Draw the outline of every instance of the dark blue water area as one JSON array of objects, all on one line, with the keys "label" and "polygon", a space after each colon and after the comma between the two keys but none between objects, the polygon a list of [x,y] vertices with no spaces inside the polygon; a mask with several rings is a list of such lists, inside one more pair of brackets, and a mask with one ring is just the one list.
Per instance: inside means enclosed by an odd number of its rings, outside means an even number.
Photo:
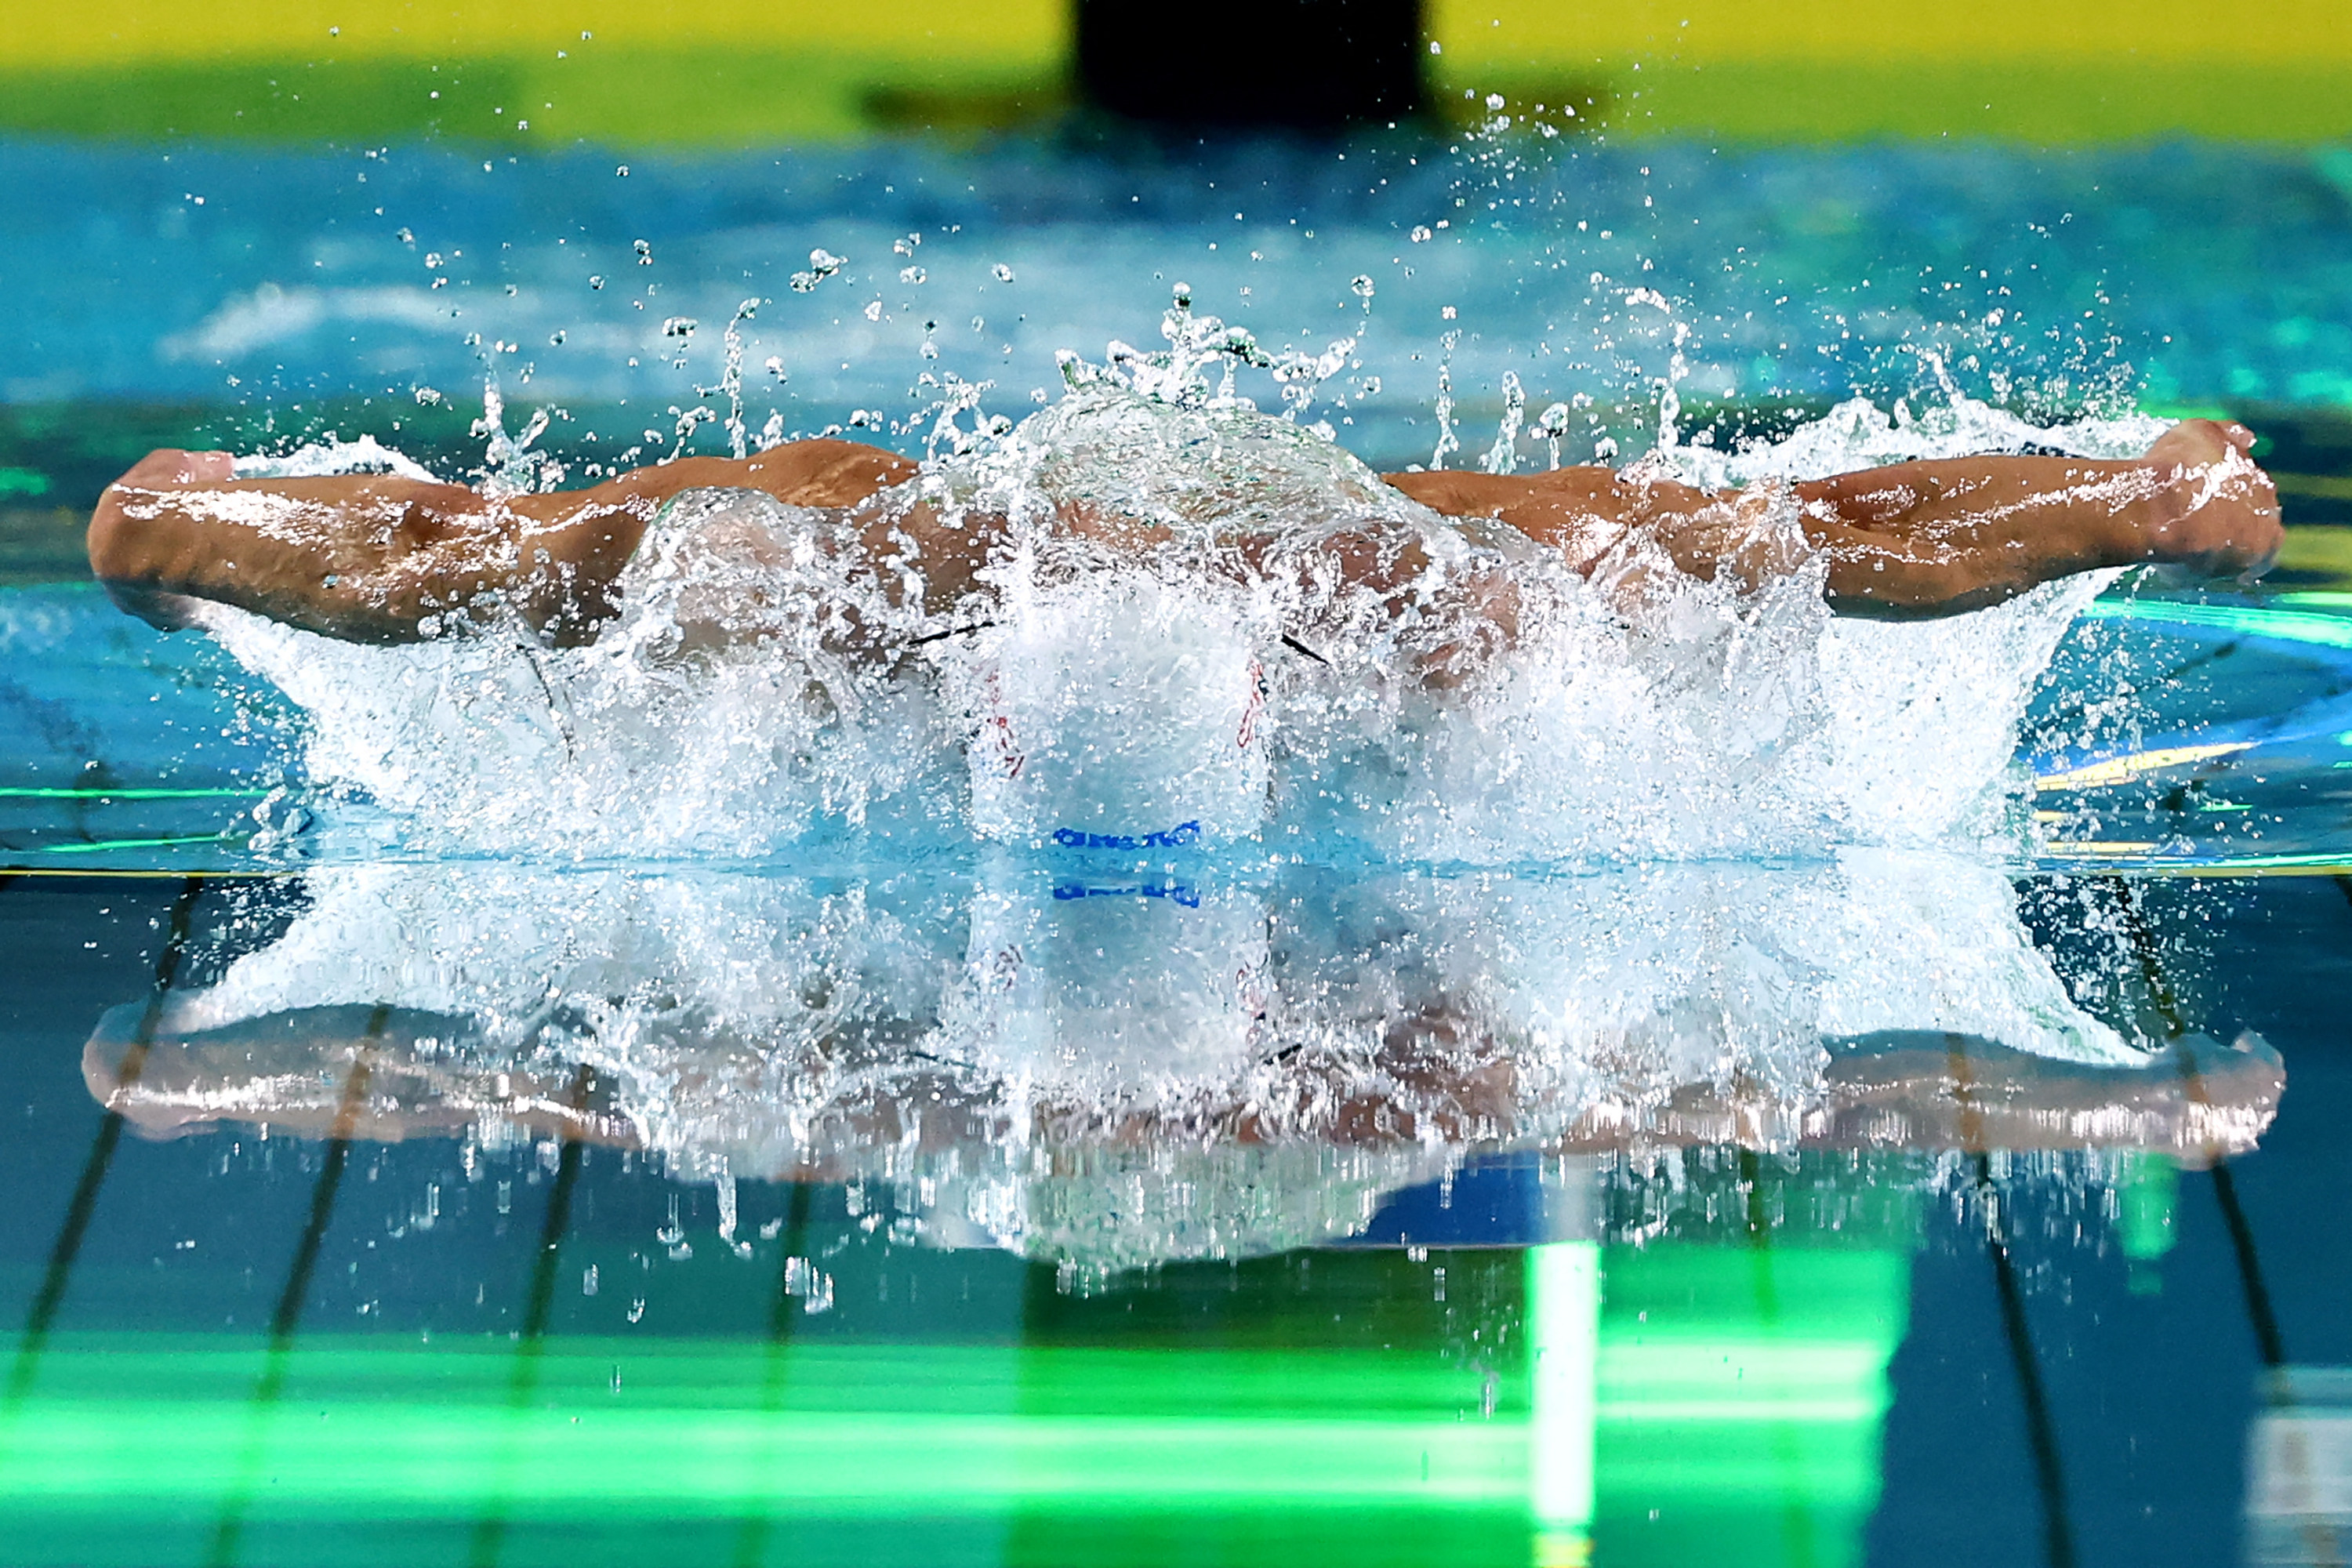
[{"label": "dark blue water area", "polygon": [[2259,1152],[2210,1171],[2180,1173],[2171,1251],[2153,1264],[2086,1244],[2084,1222],[2060,1192],[2022,1181],[2003,1191],[2015,1269],[2021,1285],[2024,1334],[2043,1387],[2061,1490],[2046,1492],[2034,1459],[2035,1421],[2021,1389],[1993,1262],[1980,1232],[1950,1223],[1914,1264],[1910,1333],[1891,1368],[1896,1396],[1885,1434],[1885,1499],[1870,1533],[1870,1561],[1885,1563],[2044,1562],[2053,1517],[2084,1563],[2227,1562],[2241,1557],[2250,1422],[2264,1408],[2265,1332],[2291,1363],[2340,1364],[2352,1360],[2352,1215],[2338,1198],[2352,1164],[2341,1127],[2352,1109],[2352,1059],[2344,1049],[2341,999],[2351,978],[2352,896],[2337,879],[2270,882],[2229,895],[2199,979],[2211,1004],[2285,1047],[2291,1086]]},{"label": "dark blue water area", "polygon": [[[1515,130],[1435,139],[1400,131],[1343,143],[1269,142],[1113,149],[1040,139],[959,151],[908,142],[727,158],[481,158],[428,146],[307,153],[0,141],[0,397],[18,404],[171,399],[248,407],[289,435],[316,434],[321,400],[377,399],[372,414],[333,416],[383,437],[418,394],[471,402],[494,364],[513,403],[595,405],[602,454],[672,441],[679,409],[722,406],[723,328],[742,301],[765,301],[744,328],[745,400],[755,429],[772,408],[795,431],[845,424],[911,446],[927,432],[943,374],[994,383],[984,406],[1017,416],[1056,382],[1055,350],[1099,356],[1113,337],[1150,346],[1174,284],[1274,348],[1361,340],[1315,405],[1368,458],[1401,464],[1432,444],[1437,361],[1450,357],[1456,398],[1491,411],[1510,370],[1538,400],[1589,395],[1612,417],[1654,417],[1659,385],[1678,378],[1685,402],[1938,396],[1938,364],[1962,390],[2005,405],[2064,410],[2130,400],[2339,405],[2352,396],[2352,178],[2338,154],[2193,143],[2043,153],[2000,147],[1736,150],[1540,139]],[[814,248],[846,259],[807,293]],[[587,431],[560,419],[549,443],[578,447]]]},{"label": "dark blue water area", "polygon": [[215,858],[251,836],[253,807],[290,773],[297,731],[289,705],[198,634],[163,635],[115,610],[95,585],[0,589],[0,839],[13,854],[69,864],[74,857],[129,855],[134,864],[167,865],[191,855]]},{"label": "dark blue water area", "polygon": [[[2297,1364],[2352,1363],[2352,1216],[2335,1197],[2352,1166],[2340,1130],[2352,1114],[2352,1068],[2339,1027],[2352,901],[2332,878],[2158,887],[2150,919],[2168,929],[2192,914],[2200,933],[2176,979],[2205,1023],[2260,1030],[2288,1063],[2288,1091],[2259,1149],[2225,1163],[2242,1220],[2234,1236],[2210,1170],[2181,1169],[2163,1255],[2128,1258],[2066,1159],[1993,1155],[1992,1178],[2019,1317],[2008,1317],[1980,1195],[1932,1180],[1932,1155],[1903,1168],[1929,1193],[1909,1241],[1909,1325],[1895,1355],[1866,1555],[1873,1563],[2208,1563],[2238,1559],[2244,1538],[2250,1423],[2261,1413],[2264,1332]],[[151,984],[178,884],[19,879],[0,888],[0,932],[13,976],[0,1005],[7,1135],[0,1140],[0,1274],[15,1305],[59,1282],[58,1331],[260,1331],[318,1204],[320,1143],[244,1128],[158,1142],[130,1137],[110,1151],[80,1068],[80,1042],[100,1004],[141,995]],[[524,1318],[553,1172],[525,1144],[469,1174],[458,1143],[432,1137],[356,1147],[311,1277],[305,1327],[502,1337]],[[586,1156],[573,1194],[553,1334],[629,1332],[640,1310],[647,1334],[758,1336],[770,1305],[766,1273],[706,1252],[688,1266],[664,1260],[646,1238],[678,1223],[707,1240],[712,1194],[602,1148]],[[842,1307],[801,1332],[984,1342],[1020,1335],[1055,1297],[1050,1272],[987,1248],[941,1254],[861,1225],[846,1188],[817,1187],[795,1208],[792,1187],[743,1184],[742,1229],[789,1220],[807,1246],[824,1240]],[[1541,1159],[1507,1155],[1387,1196],[1354,1246],[1450,1248],[1525,1245],[1546,1205]],[[1189,1266],[1115,1282],[1091,1310],[1121,1321],[1213,1333],[1244,1320],[1235,1266]],[[205,893],[178,984],[203,985],[232,953],[267,943],[302,900],[293,887],[247,886]],[[1780,1192],[1854,1187],[1846,1155],[1781,1159]],[[1330,1296],[1334,1337],[1376,1342],[1385,1334],[1378,1299]],[[96,1200],[69,1272],[54,1268],[59,1224],[97,1172]],[[584,1259],[604,1265],[604,1292],[583,1298],[572,1281]],[[1808,1246],[1794,1219],[1743,1245]],[[1308,1289],[1298,1253],[1284,1263],[1282,1293]],[[419,1224],[427,1185],[443,1194],[434,1221]],[[2037,1467],[2035,1442],[2047,1440],[2055,1471]],[[2028,1400],[2020,1359],[2040,1385]]]}]

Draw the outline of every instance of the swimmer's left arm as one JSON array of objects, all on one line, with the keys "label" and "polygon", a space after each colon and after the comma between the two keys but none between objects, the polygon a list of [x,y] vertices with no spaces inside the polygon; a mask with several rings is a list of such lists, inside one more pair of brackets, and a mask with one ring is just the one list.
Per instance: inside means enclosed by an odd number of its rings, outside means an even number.
[{"label": "swimmer's left arm", "polygon": [[2284,541],[2277,493],[2272,480],[2248,456],[2255,437],[2242,426],[2194,419],[2175,426],[2137,459],[2001,456],[1901,464],[1795,486],[1807,534],[1829,555],[1829,596],[1842,612],[1899,616],[1952,614],[2003,601],[2044,582],[2087,571],[2154,563],[2182,565],[2208,576],[2250,578],[2268,569]]},{"label": "swimmer's left arm", "polygon": [[[2137,460],[1997,456],[1901,464],[1792,486],[1806,539],[1827,557],[1829,600],[1843,614],[1924,617],[1958,613],[2002,601],[2042,583],[2085,571],[2153,562],[2177,563],[2215,576],[2258,574],[2274,559],[2283,539],[2275,487],[2247,455],[2254,437],[2242,426],[2199,420],[2177,425]],[[1586,466],[1528,477],[1425,472],[1388,476],[1390,483],[1447,516],[1493,515],[1561,552],[1574,569],[1589,574],[1628,532],[1639,530],[1664,546],[1681,570],[1706,579],[1727,568],[1751,578],[1777,569],[1769,541],[1743,522],[1739,492],[1715,495],[1674,482]]]}]

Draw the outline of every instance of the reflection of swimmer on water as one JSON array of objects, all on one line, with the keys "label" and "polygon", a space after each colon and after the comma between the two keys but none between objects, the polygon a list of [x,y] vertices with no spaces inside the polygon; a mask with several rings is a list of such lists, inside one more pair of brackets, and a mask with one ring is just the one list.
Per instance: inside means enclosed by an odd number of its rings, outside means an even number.
[{"label": "reflection of swimmer on water", "polygon": [[[1106,1269],[1172,1258],[1272,1250],[1360,1228],[1379,1191],[1433,1179],[1470,1155],[1520,1150],[1570,1156],[1718,1142],[1781,1151],[2144,1150],[2199,1162],[2251,1149],[2271,1123],[2285,1080],[2278,1054],[2250,1037],[2232,1048],[2193,1035],[2149,1050],[2079,1007],[2019,921],[2006,876],[1948,856],[1858,851],[1810,867],[1664,865],[1577,876],[1346,875],[1292,866],[1256,884],[1081,879],[1012,861],[971,877],[916,875],[866,881],[532,868],[492,862],[320,868],[305,878],[306,905],[268,945],[235,957],[205,985],[112,1009],[89,1038],[83,1067],[93,1095],[138,1131],[161,1137],[225,1122],[377,1140],[568,1138],[654,1151],[682,1175],[872,1181],[921,1194],[923,1235],[962,1246],[979,1223],[1002,1245]],[[2056,942],[2078,948],[2084,934],[2054,905]]]},{"label": "reflection of swimmer on water", "polygon": [[[1007,516],[954,503],[911,462],[874,447],[812,439],[742,458],[682,458],[569,493],[494,494],[392,474],[237,479],[227,453],[153,452],[106,491],[88,538],[93,569],[121,605],[163,626],[184,623],[190,598],[221,602],[347,641],[400,644],[441,634],[457,617],[519,619],[561,646],[590,642],[618,610],[622,575],[665,502],[690,489],[751,489],[821,515],[834,541],[914,624],[984,608],[993,574],[1021,531]],[[1629,540],[1693,578],[1753,586],[1822,558],[1829,602],[1841,613],[1898,617],[1948,616],[2005,601],[2041,583],[2099,568],[2163,561],[2221,575],[2263,570],[2282,542],[2274,488],[2245,455],[2253,438],[2242,427],[2199,420],[2179,424],[2137,460],[2004,455],[1914,462],[1788,486],[1710,493],[1634,468],[1575,467],[1526,477],[1435,471],[1390,475],[1365,529],[1328,526],[1307,553],[1286,552],[1245,505],[1220,525],[1224,561],[1236,575],[1288,571],[1395,599],[1420,591],[1437,545],[1427,529],[1400,545],[1399,516],[1499,521],[1580,574],[1621,571]],[[1048,534],[1142,555],[1173,538],[1172,525],[1113,499],[1063,496],[1042,521]],[[1471,641],[1508,643],[1516,611],[1509,587],[1468,584],[1465,601],[1490,632]],[[844,639],[886,659],[918,630],[873,628],[854,605],[839,614]],[[1438,684],[1464,649],[1459,639],[1424,656],[1422,673]],[[773,538],[745,531],[740,548],[773,551]],[[1780,525],[1792,513],[1809,551]]]}]

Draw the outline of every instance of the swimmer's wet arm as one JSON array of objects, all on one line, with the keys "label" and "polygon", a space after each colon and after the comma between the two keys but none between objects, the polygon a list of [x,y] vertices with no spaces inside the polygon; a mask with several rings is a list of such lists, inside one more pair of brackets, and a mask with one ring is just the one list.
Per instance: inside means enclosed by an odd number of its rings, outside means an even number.
[{"label": "swimmer's wet arm", "polygon": [[[2242,427],[2192,420],[2174,427],[2143,458],[2117,460],[1997,456],[1901,464],[1792,486],[1805,537],[1828,561],[1827,597],[1841,613],[1899,616],[1948,616],[2000,602],[2042,583],[2085,571],[2151,562],[2178,563],[2214,575],[2256,573],[2269,565],[2283,542],[2275,488],[2246,455],[2254,438]],[[1709,494],[1681,484],[1583,467],[1529,476],[1428,473],[1389,476],[1389,482],[1444,514],[1495,516],[1562,552],[1573,569],[1590,574],[1619,540],[1638,530],[1664,546],[1682,571],[1706,579],[1727,568],[1750,580],[1791,567],[1759,528],[1760,494]]]},{"label": "swimmer's wet arm", "polygon": [[1676,482],[1597,466],[1579,466],[1528,476],[1422,472],[1385,476],[1388,482],[1444,516],[1496,518],[1561,555],[1571,569],[1591,576],[1624,542],[1638,535],[1662,547],[1679,571],[1706,581],[1728,571],[1751,583],[1788,571],[1796,562],[1755,527],[1754,500],[1735,491],[1713,494]]},{"label": "swimmer's wet arm", "polygon": [[[1826,560],[1826,597],[1842,613],[1895,619],[1949,615],[2000,603],[2042,584],[2076,574],[2153,558],[2133,511],[2137,476],[2122,467],[2109,472],[2063,459],[1962,459],[1946,463],[1908,464],[1795,486],[1802,531]],[[2053,465],[2045,471],[2012,468],[2019,462]]]},{"label": "swimmer's wet arm", "polygon": [[814,438],[786,444],[744,458],[685,458],[634,470],[577,495],[660,501],[691,488],[731,488],[761,490],[787,504],[815,508],[848,508],[916,477],[919,467],[913,461],[878,447],[831,438]]},{"label": "swimmer's wet arm", "polygon": [[448,614],[492,600],[558,642],[586,642],[614,612],[613,587],[661,503],[683,489],[706,487],[758,489],[796,506],[851,506],[912,475],[915,466],[887,452],[846,442],[812,440],[742,459],[688,458],[628,473],[583,491],[494,498],[463,487],[374,474],[283,479],[235,479],[228,454],[159,450],[108,488],[93,517],[87,543],[94,573],[121,606],[165,627],[185,623],[188,598],[226,603],[344,640],[397,644],[430,636]]},{"label": "swimmer's wet arm", "polygon": [[2169,430],[2141,459],[2100,460],[2056,457],[1998,456],[1902,464],[1795,486],[1806,535],[1828,556],[1828,596],[1842,612],[1897,616],[1953,614],[2000,602],[2043,583],[2086,571],[2150,563],[2178,563],[2210,576],[2257,575],[2274,560],[2284,540],[2275,487],[2247,455],[2254,437],[2242,426],[2190,420]]},{"label": "swimmer's wet arm", "polygon": [[229,604],[328,635],[365,641],[414,640],[425,616],[515,574],[512,554],[496,550],[500,523],[486,499],[463,487],[369,475],[277,480],[235,479],[226,454],[162,451],[150,456],[103,493],[87,539],[93,572],[121,606],[164,626],[184,623],[190,598]]}]

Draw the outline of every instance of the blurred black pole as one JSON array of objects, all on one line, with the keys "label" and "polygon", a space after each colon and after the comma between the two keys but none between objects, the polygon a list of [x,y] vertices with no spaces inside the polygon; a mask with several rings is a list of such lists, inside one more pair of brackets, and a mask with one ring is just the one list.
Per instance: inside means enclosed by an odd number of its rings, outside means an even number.
[{"label": "blurred black pole", "polygon": [[1097,108],[1134,120],[1181,127],[1333,131],[1356,121],[1397,120],[1418,111],[1424,104],[1423,68],[1427,54],[1420,0],[1193,0],[1182,5],[1135,0],[1076,0],[1076,64],[1082,92]]}]

